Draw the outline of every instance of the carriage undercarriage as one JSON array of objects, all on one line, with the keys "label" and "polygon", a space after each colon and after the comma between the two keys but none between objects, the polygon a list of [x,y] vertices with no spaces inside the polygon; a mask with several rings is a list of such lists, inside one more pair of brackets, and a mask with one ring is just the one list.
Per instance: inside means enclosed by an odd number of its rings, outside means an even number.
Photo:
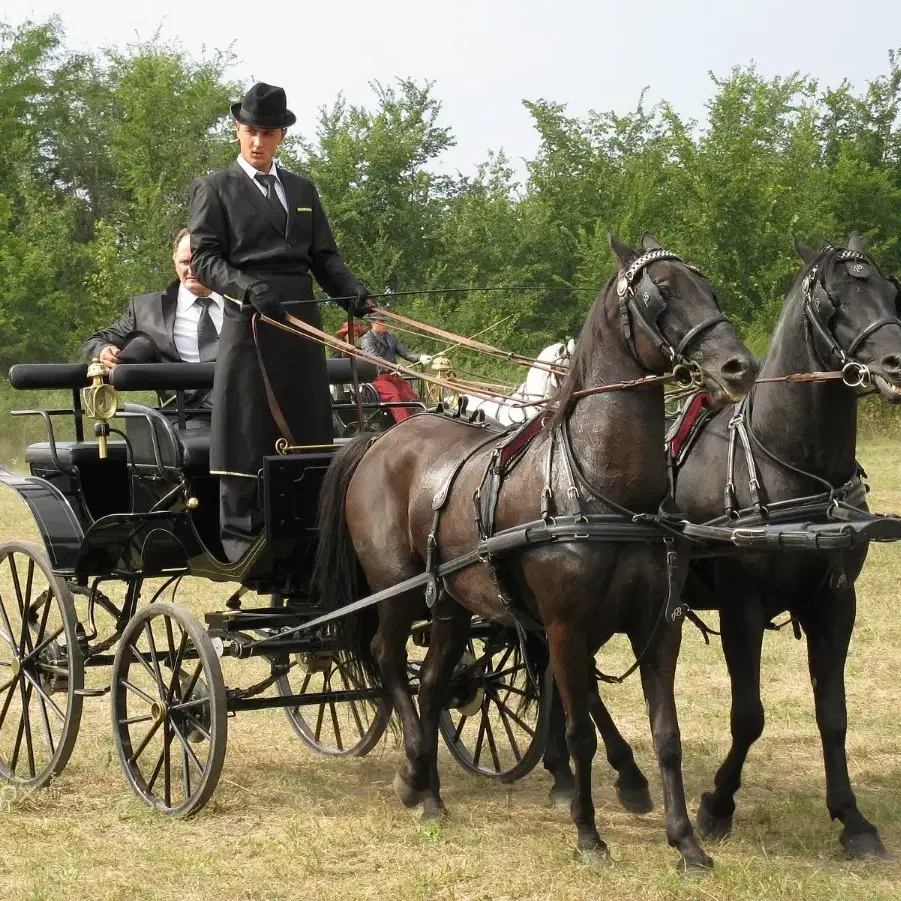
[{"label": "carriage undercarriage", "polygon": [[[314,751],[333,756],[361,756],[373,750],[386,731],[393,708],[386,694],[368,683],[333,627],[345,611],[323,611],[309,596],[310,559],[315,539],[316,496],[334,451],[320,448],[267,458],[260,480],[267,530],[239,564],[224,563],[217,545],[216,480],[210,476],[204,426],[193,424],[180,405],[174,415],[136,403],[122,406],[120,440],[85,440],[80,390],[86,383],[84,367],[22,367],[10,374],[15,387],[72,388],[71,410],[30,411],[44,419],[48,440],[28,448],[29,477],[0,472],[0,478],[28,504],[42,533],[44,548],[18,540],[0,544],[0,623],[4,657],[0,662],[0,777],[32,788],[46,785],[64,769],[75,745],[85,698],[109,696],[114,742],[127,783],[146,803],[174,816],[187,816],[204,807],[216,787],[226,754],[228,717],[240,711],[283,708],[296,737]],[[468,770],[499,780],[521,779],[540,761],[547,732],[552,682],[546,667],[537,675],[539,703],[524,705],[530,673],[523,639],[517,629],[474,619],[466,651],[457,663],[440,730],[453,757]],[[779,524],[756,521],[694,526],[670,518],[631,522],[615,516],[544,517],[486,538],[466,556],[445,562],[410,585],[380,594],[385,598],[461,569],[553,542],[674,542],[694,555],[787,549],[836,550],[862,542],[901,540],[901,519],[863,515],[835,506],[832,522],[814,524],[783,510]],[[177,367],[122,367],[110,379],[117,391],[202,387],[211,376]],[[223,609],[206,611],[204,625],[186,608],[163,599],[187,576],[240,584]],[[225,685],[223,660],[265,660],[267,675],[244,688]],[[411,633],[409,673],[415,693],[419,666],[414,649],[428,647],[429,623],[426,609]],[[63,414],[74,418],[75,441],[57,441],[52,422]],[[110,671],[108,684],[86,686],[85,672]],[[674,622],[685,613],[676,598],[663,609]],[[269,597],[269,604],[245,606],[250,591]],[[380,595],[358,600],[357,606],[378,603]]]}]

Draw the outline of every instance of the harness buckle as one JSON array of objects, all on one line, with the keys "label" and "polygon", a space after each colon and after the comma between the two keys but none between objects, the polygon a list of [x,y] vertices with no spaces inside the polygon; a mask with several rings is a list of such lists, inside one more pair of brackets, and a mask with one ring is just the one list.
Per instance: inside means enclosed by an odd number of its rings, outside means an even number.
[{"label": "harness buckle", "polygon": [[742,424],[744,420],[744,412],[736,412],[731,418],[728,424],[728,428],[731,430],[736,428]]}]

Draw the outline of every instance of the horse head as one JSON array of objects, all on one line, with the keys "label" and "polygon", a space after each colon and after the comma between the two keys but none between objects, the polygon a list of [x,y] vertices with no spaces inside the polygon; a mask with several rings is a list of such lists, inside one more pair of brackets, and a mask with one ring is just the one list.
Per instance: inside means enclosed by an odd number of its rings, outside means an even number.
[{"label": "horse head", "polygon": [[689,376],[712,395],[715,403],[735,402],[749,391],[759,373],[759,363],[743,343],[737,331],[722,312],[711,284],[696,268],[684,262],[675,254],[664,249],[649,233],[645,233],[640,252],[611,236],[610,245],[621,266],[614,284],[620,324],[635,359],[649,374],[674,370],[678,374]]},{"label": "horse head", "polygon": [[795,248],[806,266],[794,293],[803,305],[805,335],[815,360],[824,369],[840,368],[845,374],[845,381],[851,388],[868,387],[874,381],[883,397],[894,403],[901,402],[901,321],[899,315],[901,288],[896,278],[882,276],[872,258],[866,253],[857,233],[852,231],[845,248],[825,244],[816,252],[795,238]]}]

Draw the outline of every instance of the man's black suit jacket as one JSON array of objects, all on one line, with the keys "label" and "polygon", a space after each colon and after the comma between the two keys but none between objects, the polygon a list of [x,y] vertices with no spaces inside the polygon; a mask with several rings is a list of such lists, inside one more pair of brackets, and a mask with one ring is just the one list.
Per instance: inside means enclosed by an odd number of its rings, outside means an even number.
[{"label": "man's black suit jacket", "polygon": [[121,349],[127,336],[134,331],[142,331],[151,338],[159,351],[162,362],[182,362],[174,341],[174,326],[180,282],[176,280],[163,292],[154,292],[132,297],[121,318],[111,325],[92,334],[83,344],[83,356],[87,362],[98,356],[106,346],[111,345]]},{"label": "man's black suit jacket", "polygon": [[[111,345],[121,349],[127,336],[134,331],[144,332],[156,345],[162,363],[178,363],[182,361],[174,341],[174,327],[180,282],[176,280],[163,292],[154,292],[132,297],[121,318],[109,326],[94,333],[82,345],[84,359],[88,362],[97,357],[106,346]],[[185,398],[186,404],[190,407],[209,406],[209,391],[186,391]],[[169,401],[175,395],[171,392],[158,392],[162,401]]]},{"label": "man's black suit jacket", "polygon": [[[271,204],[237,162],[226,168],[196,179],[191,185],[191,239],[194,268],[203,283],[233,300],[245,302],[249,288],[257,282],[311,274],[331,297],[354,297],[360,289],[359,282],[343,263],[315,186],[310,180],[281,168],[276,171],[285,191],[288,206],[287,227],[281,225]],[[282,295],[282,302],[301,299]]]}]

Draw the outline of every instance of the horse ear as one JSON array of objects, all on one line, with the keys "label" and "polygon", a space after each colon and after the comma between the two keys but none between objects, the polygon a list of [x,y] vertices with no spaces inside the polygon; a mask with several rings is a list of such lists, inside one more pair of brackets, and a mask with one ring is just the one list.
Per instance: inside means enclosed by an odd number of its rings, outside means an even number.
[{"label": "horse ear", "polygon": [[622,267],[627,267],[638,255],[636,251],[611,234],[608,237],[609,244],[613,252],[618,259]]},{"label": "horse ear", "polygon": [[808,264],[812,261],[816,254],[812,249],[802,242],[799,238],[795,237],[794,240],[794,246],[797,253],[804,263]]},{"label": "horse ear", "polygon": [[645,251],[658,250],[663,249],[661,244],[657,240],[651,233],[646,231],[642,238],[642,246]]},{"label": "horse ear", "polygon": [[858,231],[854,230],[850,234],[848,238],[847,249],[861,253],[865,251]]}]

